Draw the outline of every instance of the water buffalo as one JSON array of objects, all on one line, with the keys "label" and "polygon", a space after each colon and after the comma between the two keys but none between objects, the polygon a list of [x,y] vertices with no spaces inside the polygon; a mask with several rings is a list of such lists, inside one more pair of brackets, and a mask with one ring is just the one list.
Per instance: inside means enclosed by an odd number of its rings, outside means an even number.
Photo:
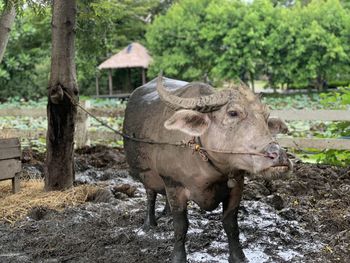
[{"label": "water buffalo", "polygon": [[[144,184],[147,194],[147,211],[144,225],[145,229],[156,225],[155,212],[156,193],[166,194],[173,218],[175,242],[172,262],[186,262],[185,240],[188,227],[187,204],[190,199],[198,204],[200,208],[210,211],[218,207],[222,202],[223,212],[223,226],[228,238],[230,263],[245,261],[245,257],[239,242],[239,231],[237,223],[237,215],[243,187],[243,176],[246,172],[257,174],[284,173],[291,169],[291,165],[284,150],[276,143],[273,136],[281,127],[285,128],[279,119],[272,119],[269,123],[269,113],[267,108],[247,87],[239,86],[217,92],[209,85],[202,83],[188,83],[160,77],[135,90],[130,97],[126,110],[123,132],[129,137],[124,139],[124,144],[131,175],[139,179]],[[179,142],[192,142],[186,145]]]}]

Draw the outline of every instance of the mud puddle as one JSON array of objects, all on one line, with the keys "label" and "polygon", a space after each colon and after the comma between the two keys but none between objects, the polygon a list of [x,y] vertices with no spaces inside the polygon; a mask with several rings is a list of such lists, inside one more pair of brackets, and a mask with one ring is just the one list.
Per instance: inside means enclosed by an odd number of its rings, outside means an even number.
[{"label": "mud puddle", "polygon": [[[38,218],[28,217],[12,226],[0,222],[0,262],[136,262],[170,262],[173,241],[172,218],[160,215],[166,200],[159,195],[157,204],[158,226],[146,234],[141,228],[145,211],[146,198],[142,185],[129,177],[122,150],[103,147],[91,147],[78,152],[76,159],[77,184],[100,184],[104,189],[89,199],[85,204],[65,209],[61,212],[47,210]],[[239,216],[240,238],[246,256],[251,263],[272,262],[350,262],[350,169],[345,168],[297,163],[291,177],[269,181],[261,178],[247,178]],[[228,250],[226,238],[221,223],[221,211],[220,207],[212,212],[201,211],[195,203],[189,203],[189,226],[187,243],[188,263],[209,262],[227,262]],[[28,161],[26,171],[29,178],[32,171],[37,177],[41,169]]]}]

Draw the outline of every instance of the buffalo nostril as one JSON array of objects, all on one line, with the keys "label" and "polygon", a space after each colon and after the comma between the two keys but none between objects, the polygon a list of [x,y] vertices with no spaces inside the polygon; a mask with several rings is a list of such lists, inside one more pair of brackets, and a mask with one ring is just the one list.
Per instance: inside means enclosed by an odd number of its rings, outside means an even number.
[{"label": "buffalo nostril", "polygon": [[277,152],[268,152],[267,155],[267,157],[271,159],[275,159],[279,156]]}]

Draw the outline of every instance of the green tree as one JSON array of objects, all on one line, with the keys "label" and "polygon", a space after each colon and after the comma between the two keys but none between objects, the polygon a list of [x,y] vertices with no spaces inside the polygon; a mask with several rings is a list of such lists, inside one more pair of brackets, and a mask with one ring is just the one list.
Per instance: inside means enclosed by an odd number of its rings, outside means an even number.
[{"label": "green tree", "polygon": [[45,9],[39,14],[29,7],[21,12],[17,19],[12,31],[7,48],[6,55],[0,67],[0,97],[3,98],[18,96],[29,98],[37,98],[45,95],[49,76],[50,58],[50,14],[48,9]]},{"label": "green tree", "polygon": [[77,70],[78,80],[82,93],[89,94],[94,94],[95,76],[97,73],[97,67],[101,62],[133,41],[143,41],[147,26],[153,14],[153,10],[158,7],[160,1],[152,0],[139,1],[123,0],[118,1],[100,0],[82,0],[78,2],[77,34]]},{"label": "green tree", "polygon": [[338,0],[314,0],[302,10],[299,14],[302,18],[302,23],[303,27],[299,32],[299,44],[303,47],[300,53],[298,69],[299,74],[295,74],[295,78],[299,81],[307,81],[320,90],[325,80],[332,78],[329,74],[334,67],[340,67],[349,63],[349,54],[346,52],[347,48],[347,38],[345,34],[349,14],[344,9]]},{"label": "green tree", "polygon": [[[159,2],[155,0],[137,1],[123,0],[119,1],[99,0],[79,0],[78,7],[76,33],[77,35],[76,46],[77,79],[82,94],[94,94],[96,68],[102,61],[128,44],[133,41],[143,41],[147,25],[158,12],[163,12],[172,1]],[[12,31],[6,55],[3,62],[0,66],[0,96],[4,98],[16,96],[33,98],[45,96],[49,78],[51,41],[50,36],[50,23],[51,13],[49,5],[41,5],[42,1],[32,1],[18,0],[19,7],[25,2],[29,3],[30,8],[18,8],[17,21]]]},{"label": "green tree", "polygon": [[[238,2],[234,4],[230,1],[227,2],[225,8],[218,13],[214,21],[209,24],[212,25],[216,23],[215,20],[222,19],[226,20],[226,26],[215,29],[215,26],[211,29],[213,34],[218,34],[222,36],[222,51],[224,52],[219,53],[219,57],[215,66],[215,71],[217,76],[226,79],[234,79],[238,77],[245,82],[248,78],[254,90],[254,81],[259,75],[264,65],[265,54],[267,53],[266,48],[266,36],[269,32],[271,26],[274,22],[274,8],[270,1],[266,0],[257,0],[250,4]],[[221,14],[226,12],[226,15]],[[221,24],[225,23],[223,20]]]},{"label": "green tree", "polygon": [[276,7],[273,16],[275,21],[278,21],[271,26],[269,33],[266,37],[266,52],[264,61],[265,65],[263,72],[268,78],[269,84],[271,87],[275,89],[279,86],[287,85],[287,86],[293,82],[293,74],[298,71],[300,54],[302,47],[296,44],[298,40],[298,33],[303,26],[300,20],[301,17],[297,15],[301,10],[301,6],[297,5],[291,9]]},{"label": "green tree", "polygon": [[164,16],[158,16],[153,23],[148,29],[146,36],[147,40],[147,45],[154,59],[154,63],[149,72],[149,75],[154,76],[158,74],[160,70],[163,70],[167,76],[191,80],[195,79],[200,80],[205,80],[210,73],[211,63],[208,59],[205,41],[200,33],[200,29],[205,26],[205,11],[211,1],[209,0],[185,0],[175,3]]},{"label": "green tree", "polygon": [[268,53],[266,59],[266,66],[265,71],[269,79],[271,86],[276,87],[277,85],[311,86],[318,88],[322,87],[326,80],[331,80],[334,73],[335,69],[346,68],[349,61],[348,51],[348,39],[346,31],[348,27],[349,15],[340,4],[338,0],[316,0],[305,6],[298,4],[289,9],[282,8],[276,9],[276,21],[280,22],[275,24],[266,39],[268,46]]}]

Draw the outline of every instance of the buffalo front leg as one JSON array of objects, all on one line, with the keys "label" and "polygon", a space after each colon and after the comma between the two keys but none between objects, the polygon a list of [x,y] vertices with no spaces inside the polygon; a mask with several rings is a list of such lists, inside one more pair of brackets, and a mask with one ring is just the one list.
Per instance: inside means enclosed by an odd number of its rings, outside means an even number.
[{"label": "buffalo front leg", "polygon": [[174,246],[172,263],[186,263],[186,255],[185,246],[186,236],[188,228],[187,207],[187,203],[188,199],[187,198],[185,189],[180,187],[173,187],[175,188],[169,187],[166,191],[173,218],[174,236]]},{"label": "buffalo front leg", "polygon": [[223,227],[226,234],[228,238],[229,250],[229,263],[237,263],[246,262],[246,259],[239,241],[239,231],[237,219],[238,212],[240,200],[242,195],[243,185],[243,176],[236,178],[237,183],[231,190],[229,196],[223,203]]},{"label": "buffalo front leg", "polygon": [[155,205],[157,193],[154,191],[148,188],[146,188],[147,198],[147,208],[145,220],[143,225],[143,229],[144,231],[148,231],[151,227],[157,226],[155,215]]},{"label": "buffalo front leg", "polygon": [[174,247],[174,251],[172,263],[185,263],[186,261],[186,257],[185,244],[188,227],[187,210],[182,210],[184,211],[177,211],[172,213],[173,215],[174,236],[175,240]]}]

